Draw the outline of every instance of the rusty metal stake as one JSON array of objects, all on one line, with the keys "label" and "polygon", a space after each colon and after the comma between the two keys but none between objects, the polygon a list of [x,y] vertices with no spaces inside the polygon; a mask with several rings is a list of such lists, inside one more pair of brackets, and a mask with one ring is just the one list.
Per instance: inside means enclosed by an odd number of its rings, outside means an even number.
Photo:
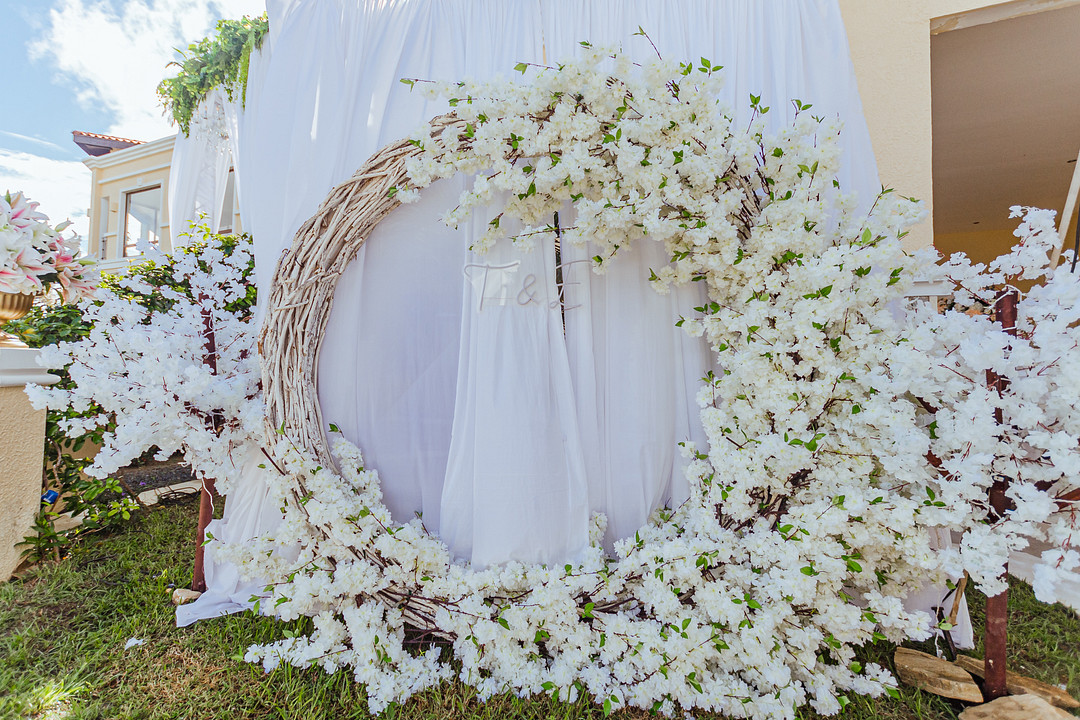
[{"label": "rusty metal stake", "polygon": [[200,502],[192,585],[192,589],[198,592],[206,592],[204,562],[205,564],[205,552],[204,548],[206,528],[213,516],[212,494],[216,494],[213,479],[205,478],[200,494]]},{"label": "rusty metal stake", "polygon": [[[193,573],[192,589],[199,592],[205,592],[206,588],[204,567],[205,561],[205,553],[204,548],[206,528],[213,516],[212,496],[217,493],[213,478],[203,478],[202,488],[200,494],[200,503]],[[200,295],[201,312],[205,338],[203,362],[215,375],[217,371],[217,358],[216,343],[211,310],[206,304],[208,298],[204,295]],[[218,413],[213,413],[207,423],[216,432],[220,432],[222,420]]]},{"label": "rusty metal stake", "polygon": [[[1007,695],[1006,682],[1007,619],[1008,588],[997,595],[986,599],[986,624],[984,636],[985,651],[984,668],[984,693],[988,701]],[[1007,289],[995,302],[995,319],[1008,334],[1016,335],[1016,327],[1018,292],[1014,289]],[[994,480],[989,493],[989,499],[991,507],[990,517],[992,521],[1003,517],[1008,507],[1007,491],[1009,484],[1008,478],[1001,476]],[[1001,393],[1007,388],[1007,380],[992,373],[988,373],[994,387]],[[1008,572],[1008,561],[1002,568],[1001,578],[1007,582]],[[1002,424],[1003,419],[1000,409],[996,411],[997,424]]]},{"label": "rusty metal stake", "polygon": [[[988,597],[986,603],[986,625],[984,635],[985,652],[984,667],[984,694],[987,701],[994,700],[1007,694],[1006,683],[1007,617],[1007,589],[995,596]],[[1007,563],[1003,574],[1007,575]]]}]

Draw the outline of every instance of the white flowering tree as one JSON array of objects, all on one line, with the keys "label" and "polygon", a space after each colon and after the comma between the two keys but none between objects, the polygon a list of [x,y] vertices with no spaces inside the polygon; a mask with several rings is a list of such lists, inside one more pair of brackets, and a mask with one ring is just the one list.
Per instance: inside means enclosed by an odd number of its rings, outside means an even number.
[{"label": "white flowering tree", "polygon": [[[151,263],[128,275],[113,279],[82,304],[83,319],[93,325],[85,339],[42,348],[42,364],[48,367],[68,367],[74,388],[29,386],[28,393],[36,407],[84,411],[96,405],[100,413],[61,420],[63,431],[75,437],[95,428],[106,427],[101,449],[85,472],[94,477],[107,477],[153,448],[161,459],[181,450],[199,476],[218,479],[224,493],[235,472],[232,459],[236,449],[259,441],[262,420],[258,360],[249,323],[254,290],[247,278],[253,266],[250,239],[211,235],[205,228],[197,228],[200,237],[159,264]],[[208,363],[208,330],[214,334],[213,366]]]},{"label": "white flowering tree", "polygon": [[[765,132],[759,99],[750,129],[738,128],[715,98],[721,78],[709,61],[680,65],[657,60],[641,66],[586,44],[580,60],[534,72],[528,83],[419,85],[449,98],[458,118],[415,134],[409,185],[390,190],[406,202],[435,179],[466,172],[475,178],[448,222],[498,198],[508,198],[475,249],[482,252],[520,221],[516,242],[526,248],[552,229],[547,218],[572,203],[576,216],[562,243],[594,242],[597,272],[635,243],[662,242],[672,261],[648,278],[661,293],[684,283],[699,282],[706,300],[680,326],[708,340],[720,371],[707,377],[699,396],[709,446],[687,448],[691,497],[683,506],[663,509],[608,556],[597,541],[582,560],[558,568],[519,563],[479,570],[457,563],[418,520],[396,526],[382,503],[378,475],[343,438],[334,443],[339,467],[324,467],[289,437],[281,437],[265,477],[285,516],[273,536],[217,549],[246,575],[269,580],[258,609],[284,619],[312,616],[314,632],[250,649],[248,660],[350,670],[377,711],[456,674],[486,697],[506,690],[572,699],[587,692],[609,712],[624,705],[673,712],[700,708],[737,716],[790,718],[806,702],[824,714],[839,712],[850,694],[896,693],[887,669],[855,660],[855,648],[872,640],[926,638],[933,621],[901,605],[909,589],[969,572],[981,590],[997,593],[1006,556],[1035,538],[1051,544],[1035,577],[1038,596],[1053,600],[1056,576],[1077,566],[1077,503],[1069,500],[1080,474],[1077,283],[1045,259],[1054,235],[1046,212],[1024,211],[1018,250],[987,268],[928,252],[904,253],[900,238],[924,213],[916,201],[885,191],[865,214],[836,186],[838,126],[796,100],[796,121],[774,136]],[[166,449],[185,446],[205,473],[226,478],[229,447],[251,440],[261,420],[247,328],[223,313],[213,316],[220,350],[217,376],[203,369],[199,293],[220,304],[239,291],[234,268],[204,278],[192,269],[191,292],[146,325],[147,314],[105,298],[95,336],[68,351],[87,369],[77,393],[51,402],[98,402],[117,414],[118,429],[100,464],[121,463],[149,440]],[[1017,276],[1043,280],[1020,300],[1016,337],[966,308],[989,303]],[[957,305],[943,313],[928,305],[904,308],[914,278],[955,283]],[[992,514],[986,495],[997,477],[1008,476],[1008,510]],[[958,551],[935,551],[928,536],[938,527],[962,534]],[[417,642],[414,629],[452,644],[456,667],[434,646]],[[216,411],[231,419],[226,435],[208,432],[203,418]],[[986,386],[987,370],[1008,381],[1003,394]]]},{"label": "white flowering tree", "polygon": [[[1080,419],[1076,373],[1080,368],[1080,282],[1064,266],[1052,270],[1048,258],[1059,240],[1052,211],[1013,207],[1013,216],[1022,218],[1016,234],[1021,241],[1013,251],[984,267],[959,256],[927,269],[957,287],[954,310],[941,314],[923,311],[911,316],[903,345],[897,347],[897,376],[919,400],[919,422],[929,438],[922,470],[934,476],[923,513],[929,523],[963,531],[957,555],[947,557],[954,574],[966,569],[988,596],[1006,589],[1002,570],[1010,551],[1024,550],[1032,539],[1050,544],[1035,569],[1034,589],[1040,600],[1055,601],[1057,580],[1080,567],[1080,554],[1075,546],[1080,516]],[[1015,336],[983,314],[961,311],[991,307],[1021,280],[1037,281],[1018,301]],[[1005,493],[1005,512],[990,506],[989,495],[996,480]],[[987,378],[999,378],[996,388]]]}]

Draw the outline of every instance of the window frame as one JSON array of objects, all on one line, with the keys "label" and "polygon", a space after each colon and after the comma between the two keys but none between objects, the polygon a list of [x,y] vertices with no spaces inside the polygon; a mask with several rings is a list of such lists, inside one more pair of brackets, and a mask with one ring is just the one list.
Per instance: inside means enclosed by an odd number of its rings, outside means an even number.
[{"label": "window frame", "polygon": [[156,242],[151,244],[159,245],[162,237],[164,208],[163,187],[162,182],[157,184],[125,190],[121,193],[122,199],[122,217],[118,231],[118,257],[123,258],[137,257],[143,254],[138,249],[138,238],[129,243],[128,230],[128,221],[130,214],[130,206],[132,197],[140,193],[157,191],[158,211],[157,226],[154,232],[157,238]]}]

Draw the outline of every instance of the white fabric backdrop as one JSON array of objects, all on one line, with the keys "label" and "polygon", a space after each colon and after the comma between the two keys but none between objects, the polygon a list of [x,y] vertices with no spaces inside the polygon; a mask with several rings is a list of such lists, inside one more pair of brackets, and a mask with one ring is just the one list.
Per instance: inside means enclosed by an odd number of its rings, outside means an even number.
[{"label": "white fabric backdrop", "polygon": [[[542,562],[567,560],[586,545],[589,512],[609,514],[608,541],[633,534],[655,507],[687,497],[678,441],[704,442],[694,396],[711,361],[706,347],[674,327],[675,318],[700,302],[693,287],[662,297],[647,287],[648,268],[664,263],[661,250],[644,241],[619,257],[605,276],[593,275],[580,260],[594,253],[565,249],[565,334],[554,281],[554,252],[550,245],[526,254],[503,244],[479,259],[466,250],[487,222],[482,215],[452,231],[437,221],[463,186],[458,180],[441,182],[382,222],[340,280],[318,367],[323,416],[362,448],[368,465],[380,471],[386,503],[399,521],[421,512],[428,528],[441,534],[458,556],[482,565],[513,559]],[[745,123],[750,93],[761,94],[774,124],[790,121],[792,97],[814,103],[815,113],[844,119],[842,184],[868,202],[880,187],[836,0],[267,0],[272,33],[251,64],[246,109],[229,108],[243,225],[255,237],[260,298],[265,298],[277,258],[334,184],[343,181],[374,152],[449,108],[410,92],[399,78],[482,79],[509,72],[518,61],[552,62],[574,53],[580,40],[619,44],[642,59],[654,52],[646,40],[631,36],[642,25],[665,56],[682,59],[708,58],[727,68],[727,101]],[[242,492],[229,498],[217,537],[234,541],[271,528],[274,518],[237,521],[261,508],[259,471],[252,467]],[[219,588],[187,610],[186,622],[245,605],[247,596],[225,572]],[[516,298],[531,275],[537,303],[521,306]]]},{"label": "white fabric backdrop", "polygon": [[186,244],[187,239],[180,236],[188,231],[191,223],[204,215],[212,231],[218,232],[225,198],[229,170],[233,162],[230,146],[229,122],[225,107],[227,103],[224,92],[217,88],[201,103],[193,116],[188,135],[178,132],[174,145],[170,170],[168,207],[169,223],[173,248]]},{"label": "white fabric backdrop", "polygon": [[[449,184],[384,221],[342,279],[322,349],[319,384],[324,416],[358,444],[383,479],[387,503],[399,521],[421,511],[428,528],[439,531],[458,555],[482,563],[511,559],[557,561],[585,545],[583,507],[609,514],[609,540],[632,534],[656,506],[686,497],[677,442],[702,439],[694,396],[710,360],[702,341],[689,339],[674,326],[675,317],[699,302],[693,287],[662,298],[643,283],[649,269],[663,261],[659,249],[642,242],[601,277],[572,267],[584,307],[567,313],[565,342],[554,311],[539,319],[509,303],[479,311],[461,271],[471,230],[446,231],[436,219],[454,200]],[[260,288],[265,289],[277,256],[332,186],[348,177],[370,154],[448,108],[409,91],[399,78],[484,78],[509,71],[519,60],[541,63],[574,54],[580,40],[621,44],[641,59],[654,52],[646,40],[631,37],[642,25],[663,53],[680,58],[708,57],[728,68],[727,101],[745,121],[750,93],[761,94],[776,125],[790,120],[792,97],[814,102],[816,112],[846,119],[844,185],[869,197],[879,186],[836,1],[576,0],[509,2],[494,0],[358,2],[310,0],[270,5],[271,17],[281,17],[260,87],[251,84],[240,140],[254,148],[248,168],[241,148],[238,163],[243,218],[258,242]],[[495,251],[501,260],[535,264],[536,259],[504,247]],[[527,396],[521,387],[542,388],[553,382],[548,400]],[[568,262],[592,253],[567,249]],[[520,321],[498,322],[508,312]],[[571,398],[573,413],[559,404]]]}]

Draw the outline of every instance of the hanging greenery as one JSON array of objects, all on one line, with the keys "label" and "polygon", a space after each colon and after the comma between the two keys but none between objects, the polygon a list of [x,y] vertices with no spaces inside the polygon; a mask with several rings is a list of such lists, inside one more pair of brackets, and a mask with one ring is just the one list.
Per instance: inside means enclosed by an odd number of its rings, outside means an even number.
[{"label": "hanging greenery", "polygon": [[260,48],[268,29],[268,21],[265,13],[258,17],[245,17],[238,20],[219,20],[215,34],[189,45],[186,51],[180,51],[183,58],[182,62],[170,63],[181,68],[175,77],[163,79],[156,90],[165,107],[184,134],[188,134],[193,113],[200,102],[215,88],[222,87],[231,101],[238,97],[244,102],[251,51]]}]

